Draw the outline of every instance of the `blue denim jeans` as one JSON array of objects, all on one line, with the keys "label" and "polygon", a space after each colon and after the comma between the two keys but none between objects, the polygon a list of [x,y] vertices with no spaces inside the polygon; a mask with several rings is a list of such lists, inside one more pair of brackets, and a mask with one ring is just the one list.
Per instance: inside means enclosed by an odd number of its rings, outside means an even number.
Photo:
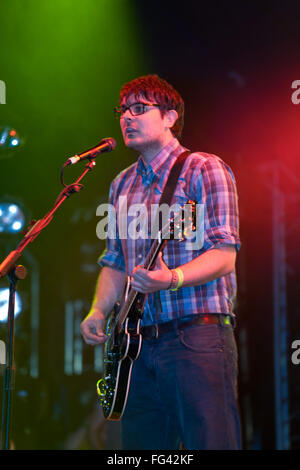
[{"label": "blue denim jeans", "polygon": [[156,339],[144,340],[140,356],[134,365],[127,405],[121,422],[123,449],[137,450],[146,449],[159,449],[176,450],[181,446],[185,449],[213,449],[224,450],[241,449],[240,426],[237,399],[237,351],[232,326],[211,325],[192,325],[180,330],[176,329],[160,336]]}]

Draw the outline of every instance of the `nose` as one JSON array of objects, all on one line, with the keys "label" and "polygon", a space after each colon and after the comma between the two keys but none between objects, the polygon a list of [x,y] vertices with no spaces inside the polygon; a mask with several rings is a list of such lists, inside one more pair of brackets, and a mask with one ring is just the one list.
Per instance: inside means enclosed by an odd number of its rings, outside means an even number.
[{"label": "nose", "polygon": [[131,113],[130,113],[129,109],[125,109],[127,110],[122,114],[121,119],[125,120],[127,122],[131,121],[132,117]]}]

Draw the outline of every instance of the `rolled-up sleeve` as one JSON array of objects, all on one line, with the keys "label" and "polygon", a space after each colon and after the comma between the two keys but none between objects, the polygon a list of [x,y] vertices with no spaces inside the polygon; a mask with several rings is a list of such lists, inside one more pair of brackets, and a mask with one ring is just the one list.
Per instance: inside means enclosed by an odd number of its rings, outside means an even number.
[{"label": "rolled-up sleeve", "polygon": [[234,245],[237,251],[240,249],[241,243],[239,235],[239,222],[238,199],[235,177],[230,167],[218,157],[210,157],[204,163],[201,169],[201,175],[198,179],[198,186],[201,197],[200,201],[204,206],[204,239],[203,252],[213,248],[220,248],[223,246]]},{"label": "rolled-up sleeve", "polygon": [[[119,237],[117,225],[112,219],[115,215],[114,210],[109,212],[108,224],[115,224],[115,229],[113,237],[108,235],[106,239],[106,248],[101,254],[98,259],[98,264],[102,267],[107,266],[120,271],[125,272],[125,266],[124,255],[122,250],[122,246]],[[109,194],[109,203],[112,207],[117,208],[114,199],[114,187],[112,183],[110,187]],[[111,232],[108,230],[108,234]]]}]

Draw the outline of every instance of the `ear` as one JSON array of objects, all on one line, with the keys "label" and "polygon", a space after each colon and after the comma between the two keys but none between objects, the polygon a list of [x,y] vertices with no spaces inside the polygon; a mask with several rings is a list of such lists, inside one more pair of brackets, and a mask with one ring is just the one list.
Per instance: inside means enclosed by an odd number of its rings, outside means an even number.
[{"label": "ear", "polygon": [[178,114],[176,110],[167,110],[164,116],[167,127],[171,129],[174,125],[176,121],[178,118]]}]

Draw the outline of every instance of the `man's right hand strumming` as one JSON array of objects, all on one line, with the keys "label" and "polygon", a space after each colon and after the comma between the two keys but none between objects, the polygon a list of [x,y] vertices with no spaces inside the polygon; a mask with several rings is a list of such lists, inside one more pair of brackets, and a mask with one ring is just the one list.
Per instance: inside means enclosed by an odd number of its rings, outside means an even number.
[{"label": "man's right hand strumming", "polygon": [[104,332],[106,319],[112,310],[115,304],[121,297],[126,276],[124,272],[118,271],[108,267],[103,267],[97,282],[96,290],[92,306],[90,311],[81,324],[81,332],[84,339],[87,344],[94,345],[104,343],[108,337]]},{"label": "man's right hand strumming", "polygon": [[102,343],[106,341],[107,337],[104,332],[105,324],[105,317],[102,312],[96,309],[92,309],[83,321],[80,326],[82,335],[86,343],[92,345],[96,345]]}]

